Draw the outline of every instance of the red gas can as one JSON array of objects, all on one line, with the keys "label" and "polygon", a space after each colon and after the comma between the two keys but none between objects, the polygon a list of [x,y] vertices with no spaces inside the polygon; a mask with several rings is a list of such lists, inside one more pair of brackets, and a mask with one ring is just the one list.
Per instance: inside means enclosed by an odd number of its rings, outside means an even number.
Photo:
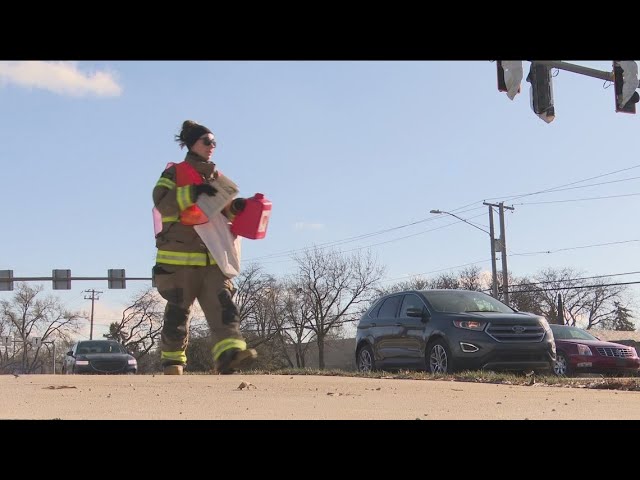
[{"label": "red gas can", "polygon": [[231,232],[236,235],[251,239],[261,239],[265,237],[272,207],[272,203],[264,197],[263,193],[257,193],[252,197],[247,199],[245,209],[235,217],[231,226]]}]

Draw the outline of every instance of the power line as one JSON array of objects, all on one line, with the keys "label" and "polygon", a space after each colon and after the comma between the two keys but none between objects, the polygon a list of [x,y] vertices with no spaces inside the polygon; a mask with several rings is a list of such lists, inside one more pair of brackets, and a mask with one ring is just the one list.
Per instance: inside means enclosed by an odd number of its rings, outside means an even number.
[{"label": "power line", "polygon": [[[337,253],[346,253],[358,250],[369,248],[376,246],[394,242],[400,240],[412,237],[426,233],[444,228],[461,223],[460,221],[456,221],[451,223],[437,227],[412,234],[377,243],[373,244],[366,245],[346,250],[341,250]],[[268,261],[264,261],[258,262],[262,264],[279,263],[293,261],[290,259],[284,259],[286,260]],[[292,251],[292,253],[302,252],[314,247],[308,247],[297,251]],[[245,260],[248,262],[251,261],[255,261],[260,258],[266,258],[264,257],[255,257],[257,258]],[[482,214],[468,218],[476,218],[484,215]],[[434,217],[430,217],[430,220],[436,218]]]},{"label": "power line", "polygon": [[[593,276],[567,279],[572,281],[592,279],[605,278],[617,276],[623,276],[627,275],[640,274],[640,271],[633,271],[635,272],[630,272],[610,274]],[[546,284],[553,283],[563,280],[553,280],[537,282],[532,282],[512,285],[512,287],[518,287],[525,286]]]},{"label": "power line", "polygon": [[610,242],[598,244],[594,244],[582,246],[570,247],[553,250],[543,251],[531,252],[519,253],[510,255],[513,256],[531,256],[541,254],[548,254],[557,253],[563,251],[568,251],[572,250],[590,248],[602,246],[618,245],[620,244],[631,243],[640,241],[640,239],[633,239],[629,240]]},{"label": "power line", "polygon": [[[631,167],[610,172],[596,176],[584,179],[561,185],[555,187],[525,194],[508,196],[503,199],[507,200],[511,200],[521,198],[528,196],[552,192],[564,187],[572,186],[573,185],[595,179],[634,169],[639,168],[640,164],[638,164]],[[503,197],[493,197],[493,199],[503,198]]]},{"label": "power line", "polygon": [[640,281],[636,281],[632,282],[626,282],[603,284],[589,285],[579,286],[565,287],[561,287],[545,289],[539,289],[527,290],[513,291],[510,293],[527,293],[547,291],[570,290],[578,289],[603,287],[612,286],[630,285],[635,284],[640,284]]},{"label": "power line", "polygon": [[[244,261],[251,262],[260,261],[264,259],[283,257],[317,248],[322,249],[343,244],[370,237],[379,235],[429,221],[435,220],[438,217],[429,217],[417,221],[355,236],[324,243],[317,245],[304,247],[247,259]],[[556,192],[567,187],[599,178],[634,169],[639,168],[640,164],[638,164],[627,168],[621,169],[576,181],[560,185],[539,191],[505,197],[491,197],[487,200],[503,198],[507,200],[520,198],[545,193]],[[483,207],[475,207],[462,212],[460,211],[479,202],[477,201],[453,209],[449,209],[451,212],[462,213],[478,209]],[[350,250],[349,251],[385,244],[411,237],[418,234],[414,234],[371,245]],[[612,183],[636,179],[640,177],[633,177],[629,179],[616,180],[609,182],[602,182],[601,184]],[[590,186],[597,186],[597,184],[572,187],[575,188],[584,188]],[[281,263],[280,262],[260,262],[263,263]],[[420,233],[426,233],[434,230],[428,230]]]},{"label": "power line", "polygon": [[533,205],[542,204],[561,203],[576,202],[580,201],[605,199],[627,197],[632,196],[636,196],[640,195],[640,193],[633,193],[631,194],[626,194],[606,196],[595,197],[591,197],[575,199],[558,200],[552,201],[530,202],[517,203],[513,205]]}]

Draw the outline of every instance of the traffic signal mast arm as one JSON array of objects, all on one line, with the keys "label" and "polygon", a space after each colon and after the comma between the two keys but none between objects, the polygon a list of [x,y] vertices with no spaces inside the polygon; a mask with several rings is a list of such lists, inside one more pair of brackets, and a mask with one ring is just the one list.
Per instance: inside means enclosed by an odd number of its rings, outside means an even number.
[{"label": "traffic signal mast arm", "polygon": [[[534,113],[549,124],[555,117],[552,80],[550,70],[554,68],[613,82],[615,98],[615,112],[636,114],[636,105],[640,100],[640,96],[636,90],[640,85],[638,77],[638,66],[635,61],[623,60],[613,60],[613,71],[603,71],[562,61],[544,60],[529,60],[531,67],[527,80],[531,85],[531,106]],[[511,101],[520,91],[520,82],[522,78],[522,61],[503,61],[497,61],[498,75],[498,90],[506,92]]]}]

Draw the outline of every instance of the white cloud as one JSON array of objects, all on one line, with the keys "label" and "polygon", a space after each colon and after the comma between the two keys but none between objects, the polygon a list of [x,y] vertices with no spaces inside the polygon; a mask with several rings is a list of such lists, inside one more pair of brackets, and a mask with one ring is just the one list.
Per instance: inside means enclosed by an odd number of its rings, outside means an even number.
[{"label": "white cloud", "polygon": [[324,228],[324,224],[316,223],[297,222],[294,226],[295,230],[319,230]]},{"label": "white cloud", "polygon": [[105,97],[121,96],[122,88],[116,80],[114,74],[103,71],[99,71],[91,73],[79,71],[76,62],[13,61],[0,61],[0,83],[14,84],[22,87],[44,89],[58,94],[78,97],[91,95]]}]

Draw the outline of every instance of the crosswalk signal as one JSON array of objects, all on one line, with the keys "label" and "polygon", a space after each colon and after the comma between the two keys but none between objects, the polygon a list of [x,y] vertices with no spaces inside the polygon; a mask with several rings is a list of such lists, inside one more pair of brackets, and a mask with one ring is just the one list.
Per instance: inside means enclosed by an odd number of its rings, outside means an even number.
[{"label": "crosswalk signal", "polygon": [[640,100],[640,96],[636,90],[638,87],[638,64],[634,61],[619,61],[613,61],[616,113],[617,112],[636,114],[636,104]]},{"label": "crosswalk signal", "polygon": [[530,70],[526,80],[531,84],[530,92],[531,106],[535,114],[547,123],[551,123],[555,117],[555,113],[553,99],[553,90],[552,83],[551,68],[539,63],[532,62]]}]

